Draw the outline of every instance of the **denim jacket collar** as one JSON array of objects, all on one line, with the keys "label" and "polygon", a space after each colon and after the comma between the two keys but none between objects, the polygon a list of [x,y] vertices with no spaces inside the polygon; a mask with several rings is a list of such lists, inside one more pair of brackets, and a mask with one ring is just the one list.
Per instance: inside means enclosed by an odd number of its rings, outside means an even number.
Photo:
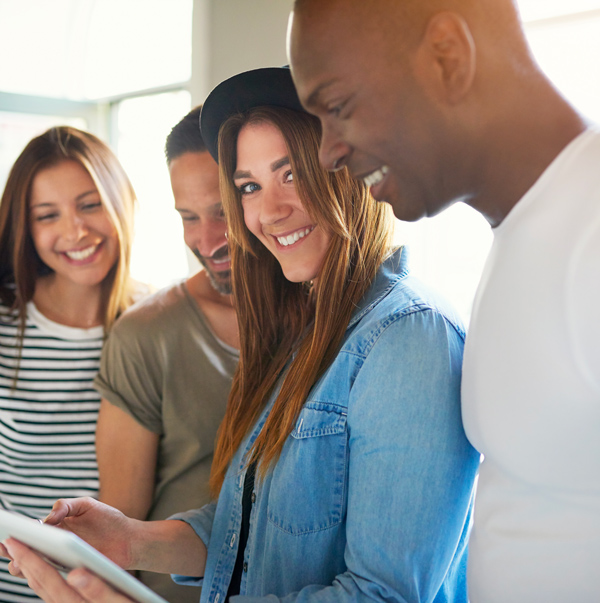
[{"label": "denim jacket collar", "polygon": [[349,322],[347,329],[351,328],[356,324],[391,291],[395,284],[409,274],[408,261],[408,249],[404,246],[400,246],[389,255],[380,266],[377,272],[373,283],[359,303]]}]

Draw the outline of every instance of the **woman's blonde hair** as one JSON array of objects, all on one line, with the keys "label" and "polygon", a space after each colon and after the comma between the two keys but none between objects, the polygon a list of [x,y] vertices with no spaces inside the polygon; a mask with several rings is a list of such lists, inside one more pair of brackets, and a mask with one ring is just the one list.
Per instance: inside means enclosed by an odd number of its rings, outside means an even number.
[{"label": "woman's blonde hair", "polygon": [[131,298],[129,269],[132,238],[135,195],[132,185],[116,157],[104,142],[91,134],[66,125],[50,129],[30,141],[18,157],[9,174],[0,203],[0,297],[2,302],[17,312],[20,325],[19,331],[21,343],[26,319],[26,305],[34,295],[36,279],[52,271],[42,261],[36,252],[31,233],[29,204],[33,180],[40,171],[68,160],[76,161],[88,172],[97,189],[105,209],[116,230],[119,246],[119,258],[103,283],[104,326],[107,331],[118,315],[130,304]]},{"label": "woman's blonde hair", "polygon": [[[211,493],[218,495],[231,459],[264,408],[280,376],[285,373],[280,391],[264,427],[253,445],[250,461],[259,463],[258,474],[263,477],[268,469],[278,458],[312,387],[338,354],[351,315],[371,283],[391,244],[393,218],[389,206],[374,200],[362,182],[352,179],[346,169],[333,173],[325,171],[319,163],[318,152],[321,133],[319,121],[309,114],[272,106],[251,109],[247,113],[231,116],[221,127],[219,137],[219,159],[222,200],[228,224],[233,288],[240,335],[240,361],[234,378],[225,416],[219,431],[211,475]],[[276,259],[245,226],[240,193],[234,185],[233,176],[236,169],[237,139],[240,131],[246,124],[270,123],[280,131],[285,141],[296,188],[303,205],[313,220],[332,237],[315,287],[286,280]]]}]

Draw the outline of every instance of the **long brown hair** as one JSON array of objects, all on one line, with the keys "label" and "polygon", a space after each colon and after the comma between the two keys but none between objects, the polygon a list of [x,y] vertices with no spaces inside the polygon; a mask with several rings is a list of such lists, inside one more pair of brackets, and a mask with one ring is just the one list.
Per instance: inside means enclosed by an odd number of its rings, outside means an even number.
[{"label": "long brown hair", "polygon": [[129,269],[132,237],[135,194],[132,185],[116,157],[104,142],[91,134],[66,125],[50,129],[30,141],[18,157],[9,174],[0,203],[0,298],[4,304],[17,312],[19,323],[19,341],[21,346],[26,319],[26,305],[33,297],[36,281],[41,276],[50,273],[50,269],[42,261],[36,252],[31,234],[29,205],[32,183],[38,172],[67,160],[76,161],[87,171],[94,182],[106,211],[116,230],[119,246],[119,257],[103,284],[104,328],[108,329],[120,313],[129,305],[131,298]]},{"label": "long brown hair", "polygon": [[[240,336],[240,361],[234,378],[225,416],[219,431],[210,481],[212,495],[218,495],[231,459],[264,408],[281,374],[285,373],[280,391],[264,427],[254,443],[250,460],[259,462],[258,473],[262,477],[278,458],[312,387],[336,357],[353,311],[371,283],[391,243],[392,215],[389,206],[375,202],[362,183],[351,178],[346,169],[332,174],[324,170],[317,159],[321,132],[319,121],[309,114],[276,107],[261,107],[229,118],[221,127],[219,138],[219,159],[222,199],[228,223],[234,297],[237,311]],[[279,129],[285,140],[296,187],[301,201],[309,214],[332,238],[315,288],[286,280],[276,259],[245,226],[240,194],[232,181],[236,167],[237,139],[240,131],[247,123],[270,123]]]}]

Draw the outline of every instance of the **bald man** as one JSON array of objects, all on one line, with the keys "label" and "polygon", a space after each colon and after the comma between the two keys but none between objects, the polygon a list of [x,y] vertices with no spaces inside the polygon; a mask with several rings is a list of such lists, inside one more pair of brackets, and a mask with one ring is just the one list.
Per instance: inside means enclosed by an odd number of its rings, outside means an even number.
[{"label": "bald man", "polygon": [[471,603],[600,601],[600,592],[600,352],[600,130],[583,119],[555,89],[531,57],[514,2],[504,0],[296,0],[287,43],[293,75],[303,105],[322,120],[321,162],[331,170],[345,167],[365,181],[377,199],[390,202],[398,218],[412,220],[434,215],[459,200],[480,211],[494,229],[494,242],[476,298],[465,356],[463,380],[463,418],[470,441],[484,454],[469,555],[468,584]]}]

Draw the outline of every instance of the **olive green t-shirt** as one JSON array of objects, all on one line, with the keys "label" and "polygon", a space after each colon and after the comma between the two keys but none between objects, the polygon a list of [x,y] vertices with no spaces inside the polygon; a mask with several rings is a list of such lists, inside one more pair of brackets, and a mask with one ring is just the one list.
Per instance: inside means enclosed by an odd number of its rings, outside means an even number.
[{"label": "olive green t-shirt", "polygon": [[[223,417],[232,379],[239,357],[238,352],[215,337],[200,309],[182,282],[142,300],[126,311],[113,327],[103,349],[100,369],[94,385],[103,397],[132,416],[137,422],[150,431],[160,435],[154,500],[148,516],[150,520],[164,519],[177,512],[201,507],[209,501],[208,481],[217,429]],[[143,573],[142,580],[169,601],[180,603],[199,600],[199,589],[174,585],[169,576]]]}]

